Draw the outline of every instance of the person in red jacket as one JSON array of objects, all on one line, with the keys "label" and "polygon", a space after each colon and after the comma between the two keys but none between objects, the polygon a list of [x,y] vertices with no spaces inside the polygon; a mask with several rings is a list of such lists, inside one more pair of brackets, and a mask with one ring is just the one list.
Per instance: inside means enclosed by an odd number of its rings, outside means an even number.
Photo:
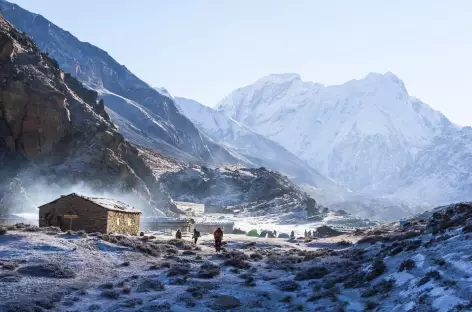
[{"label": "person in red jacket", "polygon": [[221,245],[223,237],[223,232],[220,227],[214,232],[215,246],[216,252],[219,252],[221,249]]}]

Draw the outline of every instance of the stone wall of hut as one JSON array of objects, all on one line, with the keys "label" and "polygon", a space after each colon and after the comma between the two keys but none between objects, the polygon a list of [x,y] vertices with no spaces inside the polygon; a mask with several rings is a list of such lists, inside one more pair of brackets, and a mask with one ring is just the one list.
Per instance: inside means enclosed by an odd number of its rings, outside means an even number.
[{"label": "stone wall of hut", "polygon": [[[70,229],[75,231],[96,232],[107,233],[107,225],[108,211],[101,207],[78,196],[65,196],[51,203],[41,206],[39,210],[39,227],[52,226],[56,226],[65,231]],[[76,215],[79,217],[71,220],[64,218],[64,215]]]},{"label": "stone wall of hut", "polygon": [[125,233],[133,235],[137,235],[140,229],[140,214],[136,213],[133,213],[114,211],[109,210],[108,213],[108,220],[107,233]]}]

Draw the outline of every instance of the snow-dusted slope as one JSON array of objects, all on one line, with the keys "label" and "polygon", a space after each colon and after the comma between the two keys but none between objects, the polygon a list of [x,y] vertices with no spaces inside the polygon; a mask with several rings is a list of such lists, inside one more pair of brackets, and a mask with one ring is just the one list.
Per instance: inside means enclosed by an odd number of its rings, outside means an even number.
[{"label": "snow-dusted slope", "polygon": [[395,177],[404,167],[415,159],[416,154],[430,144],[435,136],[441,133],[446,129],[455,128],[445,117],[417,99],[410,97],[402,81],[392,73],[380,74],[371,73],[361,80],[353,80],[337,86],[328,86],[302,81],[299,75],[293,74],[270,75],[259,80],[253,84],[236,90],[218,104],[218,110],[255,131],[279,143],[325,175],[346,184],[356,191],[380,191],[389,177]]},{"label": "snow-dusted slope", "polygon": [[463,128],[446,132],[435,138],[433,142],[425,149],[419,152],[414,162],[403,170],[399,177],[399,190],[395,192],[394,197],[399,198],[406,198],[417,203],[436,204],[455,202],[466,200],[472,200],[472,127],[465,127]]},{"label": "snow-dusted slope", "polygon": [[200,130],[208,135],[217,142],[225,145],[239,154],[241,159],[245,159],[255,166],[262,166],[282,172],[295,181],[306,183],[333,194],[339,193],[342,189],[332,181],[326,178],[307,164],[278,144],[253,131],[221,113],[190,99],[176,97],[175,99],[178,106],[182,113],[190,119]]}]

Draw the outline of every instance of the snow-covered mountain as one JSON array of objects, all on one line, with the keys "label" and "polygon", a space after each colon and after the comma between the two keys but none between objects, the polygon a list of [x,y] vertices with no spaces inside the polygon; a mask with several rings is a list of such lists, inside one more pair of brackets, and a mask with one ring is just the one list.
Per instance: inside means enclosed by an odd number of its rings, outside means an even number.
[{"label": "snow-covered mountain", "polygon": [[80,41],[70,33],[62,29],[40,15],[32,13],[4,0],[0,0],[0,7],[4,16],[16,27],[33,38],[39,48],[57,61],[59,65],[65,72],[69,72],[91,89],[95,90],[104,101],[109,114],[121,133],[125,138],[141,145],[161,151],[187,161],[204,162],[215,164],[237,163],[238,161],[226,150],[200,132],[189,120],[178,111],[172,98],[165,92],[160,92],[141,80],[126,68],[115,60],[105,51],[89,43]]},{"label": "snow-covered mountain", "polygon": [[259,80],[253,84],[236,90],[220,102],[217,108],[222,113],[255,131],[279,143],[313,167],[329,177],[346,184],[354,191],[375,194],[385,191],[405,167],[413,162],[418,153],[431,144],[436,136],[456,128],[445,116],[415,98],[410,97],[403,82],[392,73],[380,74],[371,73],[361,80],[351,80],[341,85],[329,86],[302,81],[299,75],[293,74],[270,75]]},{"label": "snow-covered mountain", "polygon": [[397,182],[398,190],[391,196],[397,198],[406,198],[417,203],[436,204],[442,204],[456,202],[463,200],[472,201],[472,127],[465,127],[448,131],[438,136],[423,150],[419,152],[414,162],[402,170]]},{"label": "snow-covered mountain", "polygon": [[243,159],[254,166],[258,167],[262,166],[279,171],[287,175],[291,180],[311,185],[319,189],[319,193],[330,194],[330,200],[340,199],[342,196],[342,188],[331,180],[325,177],[277,143],[253,131],[221,113],[196,101],[189,99],[176,97],[175,100],[182,113],[186,116],[203,132],[218,143],[223,144],[229,149],[238,154],[238,158]]}]

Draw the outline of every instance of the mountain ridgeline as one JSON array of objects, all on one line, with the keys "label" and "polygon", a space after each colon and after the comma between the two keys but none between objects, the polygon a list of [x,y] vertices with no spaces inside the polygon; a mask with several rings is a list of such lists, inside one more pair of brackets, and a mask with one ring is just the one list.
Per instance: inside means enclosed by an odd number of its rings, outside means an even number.
[{"label": "mountain ridgeline", "polygon": [[[196,166],[223,167],[227,165],[242,167],[264,167],[283,173],[322,203],[348,210],[364,210],[360,215],[374,216],[377,212],[395,218],[404,212],[416,212],[421,207],[472,200],[472,133],[470,127],[459,127],[448,120],[445,116],[409,94],[403,82],[392,73],[381,74],[371,73],[364,78],[333,86],[303,81],[298,74],[275,74],[264,77],[252,84],[235,90],[217,105],[216,110],[189,99],[174,98],[164,90],[153,88],[117,62],[106,52],[89,43],[83,42],[38,14],[31,13],[14,4],[0,0],[1,13],[24,34],[16,35],[28,45],[35,57],[26,57],[25,49],[16,49],[13,58],[9,57],[7,40],[4,61],[14,60],[15,66],[30,65],[24,72],[34,76],[31,68],[44,73],[55,67],[63,82],[57,81],[43,73],[36,78],[44,84],[46,77],[54,82],[50,85],[66,84],[51,93],[58,107],[66,97],[65,109],[46,108],[49,117],[15,107],[13,113],[4,99],[1,115],[0,136],[1,162],[9,164],[9,178],[17,177],[18,168],[24,168],[24,163],[53,162],[50,168],[34,166],[42,175],[53,176],[58,173],[75,181],[92,180],[103,173],[103,165],[92,165],[102,154],[78,148],[62,148],[72,133],[82,133],[84,140],[96,135],[100,145],[106,141],[114,155],[107,157],[130,169],[131,175],[124,174],[125,169],[116,169],[124,179],[108,178],[110,183],[120,183],[149,199],[154,188],[165,203],[168,212],[170,199],[156,180],[166,169],[176,172],[190,164]],[[23,94],[24,88],[6,84],[3,89],[13,94]],[[81,129],[81,122],[95,124],[89,129]],[[86,106],[73,105],[78,97]],[[165,157],[176,157],[178,166]],[[9,185],[18,185],[18,180],[12,180]],[[95,114],[85,116],[81,110]],[[12,96],[11,101],[23,102]],[[37,45],[25,37],[29,35]],[[28,81],[23,77],[16,80]]]},{"label": "mountain ridgeline", "polygon": [[189,99],[176,97],[175,100],[180,110],[203,132],[216,141],[238,154],[238,158],[242,159],[254,167],[267,167],[284,173],[292,180],[296,182],[311,185],[321,190],[332,198],[341,197],[345,190],[333,181],[328,179],[299,158],[277,143],[251,130],[247,127],[239,123],[223,114],[209,107]]},{"label": "mountain ridgeline", "polygon": [[470,139],[470,128],[460,128],[449,121],[444,115],[409,95],[403,82],[392,73],[380,74],[373,73],[360,80],[353,80],[341,85],[329,86],[302,81],[298,74],[269,75],[250,85],[236,90],[219,103],[217,110],[252,130],[280,144],[323,174],[350,187],[356,193],[372,196],[389,195],[393,198],[415,203],[442,204],[447,202],[471,199],[472,181],[469,174],[472,170]]},{"label": "mountain ridgeline", "polygon": [[[108,113],[120,133],[127,139],[136,144],[159,151],[183,161],[199,164],[218,165],[234,164],[252,167],[264,166],[284,173],[294,180],[316,186],[317,188],[335,190],[330,193],[341,193],[338,186],[279,145],[257,134],[247,132],[243,138],[234,140],[231,144],[203,128],[193,126],[193,115],[182,114],[178,109],[174,99],[165,91],[151,87],[113,59],[108,53],[89,43],[79,41],[76,37],[52,23],[40,15],[29,12],[14,4],[0,0],[0,7],[7,18],[20,30],[31,36],[41,50],[56,60],[61,68],[75,77],[103,98]],[[260,143],[264,146],[257,148]]]},{"label": "mountain ridgeline", "polygon": [[54,58],[65,72],[69,72],[89,88],[94,90],[104,99],[110,115],[124,137],[144,146],[159,150],[187,161],[216,164],[235,163],[239,162],[230,153],[207,137],[196,128],[193,123],[178,111],[172,98],[159,92],[137,77],[124,66],[119,64],[106,52],[89,43],[80,41],[70,33],[53,24],[42,16],[23,9],[17,5],[1,0],[0,7],[4,15],[15,27],[29,35],[36,43],[41,51]]}]

